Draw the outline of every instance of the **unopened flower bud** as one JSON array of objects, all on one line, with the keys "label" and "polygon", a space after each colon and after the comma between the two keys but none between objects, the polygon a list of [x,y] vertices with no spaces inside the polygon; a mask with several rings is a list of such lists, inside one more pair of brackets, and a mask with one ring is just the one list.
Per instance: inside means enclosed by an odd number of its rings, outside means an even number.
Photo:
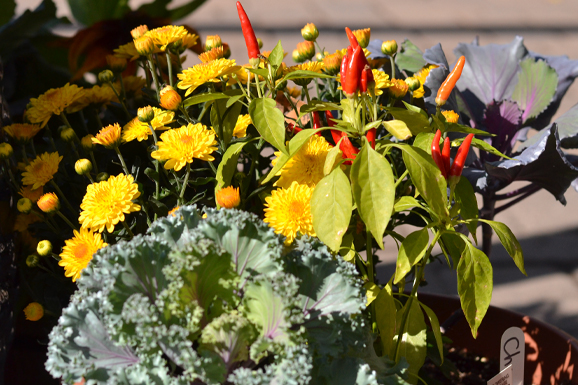
[{"label": "unopened flower bud", "polygon": [[38,321],[39,320],[43,317],[44,313],[44,311],[42,305],[36,302],[32,302],[24,308],[24,311],[26,320],[34,321]]},{"label": "unopened flower bud", "polygon": [[97,182],[100,182],[105,181],[109,179],[109,174],[105,172],[100,172],[102,173],[97,174],[96,179]]},{"label": "unopened flower bud", "polygon": [[262,39],[258,38],[257,37],[257,41],[259,49],[261,49],[263,47],[263,43]]},{"label": "unopened flower bud", "polygon": [[170,86],[165,86],[160,92],[160,103],[161,107],[165,108],[165,109],[174,111],[178,109],[182,99],[178,92],[174,88]]},{"label": "unopened flower bud", "polygon": [[397,53],[398,47],[396,40],[389,40],[382,43],[381,50],[385,55],[392,56]]},{"label": "unopened flower bud", "polygon": [[283,80],[285,81],[278,81],[275,88],[277,90],[282,90],[286,88],[287,84],[287,80]]},{"label": "unopened flower bud", "polygon": [[219,190],[216,194],[216,200],[219,205],[223,208],[228,208],[228,209],[237,207],[240,203],[240,198],[239,189],[230,186]]},{"label": "unopened flower bud", "polygon": [[134,38],[132,39],[137,39],[143,36],[149,30],[147,26],[148,25],[141,25],[131,30],[131,36]]},{"label": "unopened flower bud", "polygon": [[317,38],[319,36],[319,32],[316,26],[312,23],[309,23],[305,25],[305,27],[301,29],[301,34],[303,38],[307,41],[311,41],[314,42]]},{"label": "unopened flower bud", "polygon": [[39,259],[37,255],[31,254],[33,255],[29,255],[26,259],[26,264],[27,266],[32,268],[37,266],[39,262]]},{"label": "unopened flower bud", "polygon": [[297,49],[299,53],[303,59],[302,61],[309,60],[315,55],[315,47],[314,42],[310,41],[305,41],[297,44]]},{"label": "unopened flower bud", "polygon": [[108,70],[103,70],[105,71],[101,71],[98,75],[98,79],[100,83],[106,83],[110,82],[114,79],[114,75],[112,71]]},{"label": "unopened flower bud", "polygon": [[75,139],[76,135],[73,129],[69,127],[65,127],[65,128],[61,130],[60,135],[61,139],[66,142],[71,142]]},{"label": "unopened flower bud", "polygon": [[13,150],[12,146],[8,143],[0,143],[0,159],[6,159],[10,158],[13,154]]},{"label": "unopened flower bud", "polygon": [[127,60],[124,58],[120,58],[113,55],[107,55],[106,58],[107,64],[110,69],[115,73],[120,73],[124,71],[126,69],[127,65]]},{"label": "unopened flower bud", "polygon": [[418,89],[421,85],[420,80],[414,77],[409,77],[405,79],[405,81],[409,88],[409,90],[413,92],[414,91]]},{"label": "unopened flower bud", "polygon": [[26,214],[30,213],[31,209],[32,209],[33,203],[29,198],[20,198],[17,203],[17,207],[18,211],[24,214]]},{"label": "unopened flower bud", "polygon": [[134,40],[135,47],[138,53],[142,56],[147,56],[155,52],[155,45],[153,41],[150,37],[145,35],[138,38]]},{"label": "unopened flower bud", "polygon": [[324,71],[328,74],[331,75],[335,75],[340,72],[340,68],[342,57],[339,53],[333,53],[335,54],[328,55],[323,58],[324,67]]},{"label": "unopened flower bud", "polygon": [[139,121],[147,123],[152,121],[154,118],[154,111],[152,107],[150,106],[145,106],[147,107],[138,108],[137,112],[137,116]]},{"label": "unopened flower bud", "polygon": [[226,60],[227,59],[231,56],[231,52],[230,47],[227,43],[223,43],[222,45],[223,49],[223,56]]},{"label": "unopened flower bud", "polygon": [[368,46],[370,39],[371,33],[370,28],[365,28],[367,29],[361,29],[353,31],[352,31],[355,36],[357,39],[359,44],[362,48],[366,48]]},{"label": "unopened flower bud", "polygon": [[60,207],[59,199],[55,193],[47,193],[42,195],[37,202],[37,204],[41,211],[48,214],[58,211]]},{"label": "unopened flower bud", "polygon": [[92,164],[90,160],[86,159],[80,159],[75,162],[75,170],[78,175],[82,175],[89,174],[92,170]]},{"label": "unopened flower bud", "polygon": [[38,243],[37,248],[37,253],[41,256],[49,256],[52,252],[52,245],[50,241],[48,240],[43,240]]},{"label": "unopened flower bud", "polygon": [[305,60],[297,49],[294,49],[292,53],[292,59],[297,63],[301,63]]},{"label": "unopened flower bud", "polygon": [[391,81],[393,83],[388,89],[391,96],[395,98],[403,98],[406,94],[408,90],[408,84],[403,80],[399,79],[395,79]]},{"label": "unopened flower bud", "polygon": [[81,146],[84,150],[88,152],[92,151],[94,144],[91,140],[95,137],[93,135],[89,134],[88,134],[81,139]]},{"label": "unopened flower bud", "polygon": [[208,51],[216,47],[218,47],[222,46],[222,41],[220,36],[218,35],[210,35],[206,37],[205,47],[205,51]]}]

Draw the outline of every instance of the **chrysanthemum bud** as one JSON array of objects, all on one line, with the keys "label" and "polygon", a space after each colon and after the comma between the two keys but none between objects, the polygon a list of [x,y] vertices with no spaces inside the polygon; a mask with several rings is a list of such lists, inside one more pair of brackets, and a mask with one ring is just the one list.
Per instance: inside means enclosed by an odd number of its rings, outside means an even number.
[{"label": "chrysanthemum bud", "polygon": [[138,120],[142,122],[147,123],[153,120],[154,118],[154,111],[152,107],[150,106],[145,106],[147,107],[138,108],[137,113]]},{"label": "chrysanthemum bud", "polygon": [[43,240],[38,243],[37,248],[37,253],[41,256],[49,256],[52,252],[52,245],[50,241],[48,240]]},{"label": "chrysanthemum bud", "polygon": [[110,70],[103,70],[105,71],[101,71],[98,75],[98,79],[100,83],[106,83],[110,82],[114,79],[114,75],[112,71]]},{"label": "chrysanthemum bud", "polygon": [[38,321],[39,320],[43,317],[44,313],[43,306],[36,302],[32,302],[25,307],[24,310],[26,320],[34,321]]},{"label": "chrysanthemum bud", "polygon": [[182,99],[178,92],[174,88],[170,86],[165,86],[160,92],[160,103],[161,107],[165,108],[165,109],[173,111],[178,109]]},{"label": "chrysanthemum bud", "polygon": [[114,123],[107,126],[101,129],[93,139],[92,138],[93,143],[100,144],[109,149],[115,149],[120,145],[122,141],[121,132],[121,128],[118,123]]},{"label": "chrysanthemum bud", "polygon": [[37,266],[39,262],[39,259],[37,255],[31,254],[26,259],[26,264],[27,266],[32,268]]},{"label": "chrysanthemum bud", "polygon": [[222,45],[223,49],[223,56],[226,60],[227,59],[231,56],[231,52],[230,47],[227,43],[223,43]]},{"label": "chrysanthemum bud", "polygon": [[352,31],[355,37],[356,37],[359,44],[362,48],[366,48],[368,46],[370,39],[371,33],[370,28],[365,28],[367,29],[361,29],[353,31]]},{"label": "chrysanthemum bud", "polygon": [[150,37],[145,35],[138,38],[134,40],[135,47],[138,53],[142,56],[147,56],[155,52],[155,45],[153,41]]},{"label": "chrysanthemum bud", "polygon": [[286,88],[287,84],[287,80],[281,81],[282,80],[278,80],[276,85],[275,88],[277,90],[282,90]]},{"label": "chrysanthemum bud", "polygon": [[413,92],[414,91],[418,89],[421,85],[420,80],[412,76],[405,79],[406,84],[407,83],[409,90]]},{"label": "chrysanthemum bud", "polygon": [[314,42],[317,38],[319,36],[319,32],[316,26],[312,23],[307,23],[303,29],[301,29],[301,34],[303,38],[307,41],[311,41]]},{"label": "chrysanthemum bud", "polygon": [[388,88],[391,96],[395,98],[403,98],[406,94],[408,91],[408,85],[404,80],[398,79],[394,79],[391,81],[392,85]]},{"label": "chrysanthemum bud", "polygon": [[258,38],[257,37],[257,41],[259,49],[261,49],[263,47],[263,43],[262,39]]},{"label": "chrysanthemum bud", "polygon": [[381,50],[385,55],[391,56],[397,53],[398,47],[396,40],[389,40],[382,43]]},{"label": "chrysanthemum bud", "polygon": [[91,161],[87,159],[80,159],[75,162],[75,170],[78,175],[83,175],[87,174],[91,172],[93,167]]},{"label": "chrysanthemum bud", "polygon": [[32,209],[33,203],[29,198],[20,198],[17,203],[17,207],[18,211],[24,214],[26,214],[30,213],[31,209]]},{"label": "chrysanthemum bud", "polygon": [[335,54],[328,55],[323,58],[324,67],[324,71],[328,74],[331,75],[335,75],[340,72],[340,67],[342,58],[341,54],[337,53],[333,53]]},{"label": "chrysanthemum bud", "polygon": [[8,143],[0,143],[0,159],[6,159],[10,158],[13,154],[13,150],[12,146]]},{"label": "chrysanthemum bud", "polygon": [[97,174],[96,179],[97,182],[107,181],[109,178],[109,174],[105,172],[99,172],[101,173]]},{"label": "chrysanthemum bud", "polygon": [[134,38],[132,39],[137,39],[143,36],[149,30],[147,26],[148,25],[141,25],[131,30],[131,36]]},{"label": "chrysanthemum bud", "polygon": [[58,211],[60,207],[59,199],[55,193],[47,193],[42,195],[37,202],[37,204],[41,211],[48,214]]},{"label": "chrysanthemum bud", "polygon": [[297,63],[301,63],[305,60],[300,53],[298,49],[294,49],[292,53],[292,59]]},{"label": "chrysanthemum bud", "polygon": [[81,146],[85,151],[89,152],[93,150],[94,144],[91,140],[95,137],[93,135],[89,134],[88,134],[81,139]]},{"label": "chrysanthemum bud", "polygon": [[303,59],[302,61],[309,60],[315,55],[315,47],[314,42],[310,41],[305,41],[297,44],[297,49],[299,53]]},{"label": "chrysanthemum bud", "polygon": [[106,58],[107,64],[110,69],[111,70],[115,73],[121,73],[126,69],[127,65],[127,60],[124,58],[117,57],[113,55],[107,55]]},{"label": "chrysanthemum bud", "polygon": [[230,186],[217,191],[216,196],[217,203],[223,208],[233,208],[237,207],[240,203],[240,198],[239,189]]},{"label": "chrysanthemum bud", "polygon": [[65,127],[65,128],[61,130],[60,135],[61,139],[66,142],[70,142],[74,140],[76,136],[76,135],[73,129],[69,127]]},{"label": "chrysanthemum bud", "polygon": [[222,46],[222,41],[220,36],[218,35],[210,35],[206,37],[205,47],[205,51],[208,51],[216,47],[218,47]]},{"label": "chrysanthemum bud", "polygon": [[452,110],[448,110],[446,111],[442,111],[442,114],[445,118],[448,123],[457,123],[459,119],[459,114]]}]

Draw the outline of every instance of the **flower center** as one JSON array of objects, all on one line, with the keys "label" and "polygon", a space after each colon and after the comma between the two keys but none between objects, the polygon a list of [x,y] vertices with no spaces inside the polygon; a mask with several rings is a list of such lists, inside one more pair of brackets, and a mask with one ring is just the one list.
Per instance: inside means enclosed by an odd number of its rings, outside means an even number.
[{"label": "flower center", "polygon": [[76,259],[81,260],[85,259],[88,253],[88,246],[84,244],[80,244],[75,248],[74,253],[74,255]]},{"label": "flower center", "polygon": [[182,135],[180,139],[181,143],[187,145],[191,143],[193,139],[192,136],[188,135]]}]

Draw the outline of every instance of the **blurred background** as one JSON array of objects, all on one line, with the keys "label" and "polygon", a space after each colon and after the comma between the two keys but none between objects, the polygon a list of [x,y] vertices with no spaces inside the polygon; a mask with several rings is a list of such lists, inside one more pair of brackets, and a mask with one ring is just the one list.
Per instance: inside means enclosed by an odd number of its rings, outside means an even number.
[{"label": "blurred background", "polygon": [[[509,43],[516,35],[523,36],[526,49],[545,55],[565,55],[578,60],[578,1],[572,0],[406,0],[399,2],[376,0],[292,0],[286,1],[244,0],[243,5],[251,20],[257,36],[264,41],[263,50],[271,50],[280,39],[286,51],[290,53],[302,39],[299,31],[306,23],[314,22],[320,31],[319,44],[331,53],[346,46],[345,25],[352,29],[371,28],[371,38],[383,40],[396,39],[399,43],[408,38],[423,51],[440,42],[451,64],[455,59],[453,50],[459,42],[470,42],[478,36],[480,45]],[[542,190],[497,216],[496,220],[506,223],[520,241],[524,251],[528,278],[522,275],[497,241],[491,259],[494,269],[494,290],[492,304],[527,314],[555,325],[578,338],[578,194],[571,187],[566,194],[567,203],[565,207],[546,191]],[[198,31],[203,42],[207,35],[219,34],[231,47],[232,56],[240,65],[248,61],[234,0],[208,0],[200,5],[197,10],[175,23],[189,25]],[[444,262],[428,267],[426,291],[453,295],[457,293],[456,273],[450,270]],[[54,33],[64,36],[71,36],[84,27],[74,20],[67,0],[56,0],[57,16],[69,18],[73,23],[55,27]],[[384,250],[379,252],[382,262],[378,271],[383,283],[395,270],[396,245],[390,240]],[[578,102],[578,84],[574,84],[569,89],[554,119]],[[39,6],[40,0],[17,0],[16,14]],[[127,2],[131,9],[136,9],[147,1],[132,0]],[[191,1],[171,1],[168,9],[175,9]],[[192,65],[200,62],[191,51],[185,65]],[[289,53],[286,64],[293,64]]]}]

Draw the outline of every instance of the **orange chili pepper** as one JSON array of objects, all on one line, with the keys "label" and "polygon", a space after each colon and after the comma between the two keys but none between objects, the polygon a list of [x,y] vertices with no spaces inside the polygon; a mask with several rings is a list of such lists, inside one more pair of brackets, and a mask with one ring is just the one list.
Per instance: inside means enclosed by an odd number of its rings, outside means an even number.
[{"label": "orange chili pepper", "polygon": [[456,83],[460,77],[465,63],[465,56],[461,56],[458,60],[454,68],[447,77],[438,90],[438,92],[435,101],[437,106],[439,107],[445,104],[455,86]]}]

